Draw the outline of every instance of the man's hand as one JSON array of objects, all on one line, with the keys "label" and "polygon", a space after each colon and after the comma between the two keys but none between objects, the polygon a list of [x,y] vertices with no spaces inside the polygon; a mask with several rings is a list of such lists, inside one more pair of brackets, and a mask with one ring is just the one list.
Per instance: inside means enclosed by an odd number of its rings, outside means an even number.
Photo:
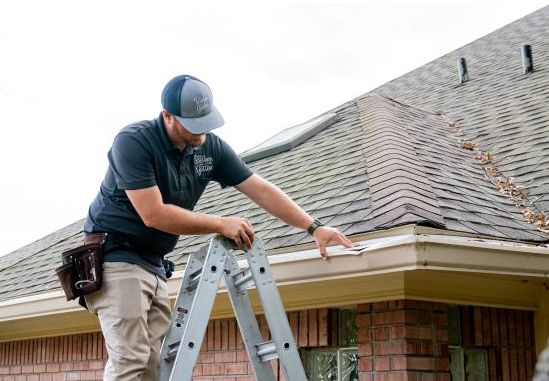
[{"label": "man's hand", "polygon": [[253,244],[254,238],[254,233],[253,228],[250,222],[244,218],[232,217],[223,217],[221,223],[220,234],[234,241],[240,250],[244,250],[251,249]]},{"label": "man's hand", "polygon": [[340,244],[348,248],[355,246],[356,244],[351,241],[342,233],[338,229],[327,226],[321,226],[314,230],[313,236],[320,251],[320,254],[324,261],[328,259],[326,247],[331,241],[335,241]]}]

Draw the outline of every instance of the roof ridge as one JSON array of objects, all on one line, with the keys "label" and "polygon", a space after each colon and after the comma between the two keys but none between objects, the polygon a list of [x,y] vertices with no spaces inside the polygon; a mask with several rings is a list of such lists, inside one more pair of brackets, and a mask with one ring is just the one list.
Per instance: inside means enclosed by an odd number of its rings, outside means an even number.
[{"label": "roof ridge", "polygon": [[[406,125],[399,124],[402,128],[397,132],[404,135],[404,139],[398,139],[398,134],[395,134],[395,127],[400,123],[393,123],[399,116],[393,110],[387,111],[393,104],[418,110],[429,115],[441,116],[437,113],[427,112],[385,97],[375,93],[370,93],[356,100],[363,129],[365,142],[364,146],[368,148],[365,153],[372,205],[374,211],[379,210],[386,204],[385,199],[397,195],[398,205],[391,210],[380,214],[374,214],[372,218],[375,227],[379,228],[392,221],[405,219],[409,222],[425,222],[437,226],[445,226],[444,219],[435,193],[429,181],[425,182],[428,176],[421,160],[412,142],[413,138],[407,133]],[[415,157],[414,165],[408,160],[393,158],[389,169],[387,165],[378,165],[379,148],[395,150],[405,157]],[[399,192],[402,185],[411,185],[408,189],[414,189],[419,185],[422,191],[417,193],[415,197],[410,197],[408,192]],[[399,177],[399,182],[387,182],[383,180],[391,173]],[[417,177],[420,181],[414,181]],[[371,112],[374,108],[376,112]],[[396,171],[395,166],[399,167]]]}]

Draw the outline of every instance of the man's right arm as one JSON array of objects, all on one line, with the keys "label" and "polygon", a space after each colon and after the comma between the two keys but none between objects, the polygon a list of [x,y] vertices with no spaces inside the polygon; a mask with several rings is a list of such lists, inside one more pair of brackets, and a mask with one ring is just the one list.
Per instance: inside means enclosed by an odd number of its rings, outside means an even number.
[{"label": "man's right arm", "polygon": [[133,206],[146,226],[162,231],[174,234],[181,235],[209,234],[214,233],[220,234],[234,241],[239,248],[251,247],[253,242],[253,229],[250,223],[246,219],[235,217],[223,217],[190,211],[174,205],[164,203],[159,188],[156,186],[147,188],[134,190],[126,190],[126,193]]}]

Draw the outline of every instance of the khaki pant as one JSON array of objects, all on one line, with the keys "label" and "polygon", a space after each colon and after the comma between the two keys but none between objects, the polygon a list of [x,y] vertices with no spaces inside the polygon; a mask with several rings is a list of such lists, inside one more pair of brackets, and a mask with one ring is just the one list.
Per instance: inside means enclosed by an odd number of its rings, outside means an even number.
[{"label": "khaki pant", "polygon": [[98,315],[105,341],[109,357],[104,372],[104,379],[109,381],[130,380],[157,381],[159,373],[159,354],[162,340],[168,329],[171,321],[171,315],[166,282],[156,275],[137,265],[119,262],[104,262],[103,284],[100,290],[86,296],[86,302],[89,310]]}]

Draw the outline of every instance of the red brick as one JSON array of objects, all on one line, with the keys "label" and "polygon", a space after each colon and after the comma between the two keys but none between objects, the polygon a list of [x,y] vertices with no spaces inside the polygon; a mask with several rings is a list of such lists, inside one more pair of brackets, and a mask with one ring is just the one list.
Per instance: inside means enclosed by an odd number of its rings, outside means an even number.
[{"label": "red brick", "polygon": [[0,375],[5,375],[9,374],[10,367],[8,366],[0,366]]},{"label": "red brick", "polygon": [[370,327],[372,323],[372,318],[371,314],[367,313],[363,314],[358,314],[357,317],[357,328]]},{"label": "red brick", "polygon": [[81,373],[81,380],[95,380],[95,371],[84,371],[82,372]]},{"label": "red brick", "polygon": [[392,300],[388,302],[388,305],[389,309],[403,309],[404,307],[404,300],[400,299],[402,300]]},{"label": "red brick", "polygon": [[214,353],[214,361],[217,363],[225,363],[236,362],[236,352],[232,351],[233,352],[218,352]]},{"label": "red brick", "polygon": [[89,367],[89,369],[97,370],[104,369],[105,365],[103,361],[101,360],[97,360],[93,361],[90,361],[88,365]]},{"label": "red brick", "polygon": [[203,366],[202,364],[203,375],[207,376],[224,375],[224,364],[204,364]]},{"label": "red brick", "polygon": [[439,373],[437,376],[437,381],[451,381],[451,375],[448,373]]},{"label": "red brick", "polygon": [[309,310],[308,315],[308,329],[309,339],[308,346],[315,347],[319,346],[318,345],[318,312],[315,308],[315,310]]},{"label": "red brick", "polygon": [[53,381],[53,374],[49,373],[41,373],[40,376],[40,381]]},{"label": "red brick", "polygon": [[27,379],[26,375],[17,375],[16,374],[15,379],[14,381],[26,381],[26,377]]},{"label": "red brick", "polygon": [[298,343],[299,317],[299,312],[295,311],[289,313],[289,322],[292,333],[293,336],[296,343]]},{"label": "red brick", "polygon": [[34,365],[34,373],[45,373],[46,371],[46,365],[44,364],[36,364],[38,365]]},{"label": "red brick", "polygon": [[298,341],[297,345],[301,347],[306,347],[308,344],[308,312],[305,310],[299,312],[299,324]]},{"label": "red brick", "polygon": [[417,343],[419,344],[420,352],[419,354],[423,356],[434,356],[434,348],[432,344],[427,342],[420,342],[422,343]]},{"label": "red brick", "polygon": [[447,358],[439,358],[438,361],[438,370],[446,372],[450,370],[449,367],[449,359]]},{"label": "red brick", "polygon": [[237,354],[237,362],[249,362],[249,360],[248,355],[246,351],[238,351]]},{"label": "red brick", "polygon": [[212,352],[201,352],[198,357],[197,362],[198,363],[213,363],[214,361],[214,353]]},{"label": "red brick", "polygon": [[[59,364],[60,366],[60,370],[61,372],[68,371],[72,371],[73,369],[73,363],[69,362],[63,362]],[[88,362],[88,366],[89,368],[89,364]]]},{"label": "red brick", "polygon": [[240,375],[247,374],[247,365],[249,364],[243,363],[236,363],[232,364],[227,364],[225,370],[225,371],[227,375]]},{"label": "red brick", "polygon": [[433,373],[421,373],[420,376],[420,380],[423,381],[437,381],[437,374]]},{"label": "red brick", "polygon": [[206,345],[207,350],[214,350],[215,348],[214,337],[215,333],[214,332],[214,321],[212,320],[211,319],[208,323],[206,334],[207,339],[206,340],[207,344]]},{"label": "red brick", "polygon": [[491,340],[492,336],[491,329],[491,325],[489,309],[485,307],[481,307],[480,310],[481,318],[482,340],[482,344],[487,346],[491,345]]},{"label": "red brick", "polygon": [[399,372],[391,371],[389,372],[382,372],[376,373],[375,381],[379,381],[412,381],[411,380],[408,373],[406,372]]},{"label": "red brick", "polygon": [[432,310],[433,306],[434,305],[430,302],[421,301],[415,300],[405,299],[404,302],[404,308],[408,309],[427,310]]},{"label": "red brick", "polygon": [[372,303],[372,310],[375,311],[383,311],[388,309],[388,302],[384,301],[380,302],[378,302]]},{"label": "red brick", "polygon": [[387,311],[383,312],[375,312],[373,315],[373,324],[376,326],[385,325],[390,323],[390,316],[391,312],[390,311]]},{"label": "red brick", "polygon": [[64,373],[64,380],[67,381],[80,381],[81,379],[81,373],[79,372],[68,372]]},{"label": "red brick", "polygon": [[430,357],[408,357],[407,362],[408,366],[408,370],[435,370],[435,363],[434,358]]},{"label": "red brick", "polygon": [[374,337],[376,341],[389,340],[390,336],[390,328],[388,327],[383,327],[379,328],[374,328]]},{"label": "red brick", "polygon": [[54,373],[59,372],[60,368],[60,367],[59,363],[49,363],[48,362],[46,371]]},{"label": "red brick", "polygon": [[444,328],[436,328],[436,338],[437,342],[448,342],[448,329]]},{"label": "red brick", "polygon": [[40,377],[38,374],[30,374],[32,375],[27,375],[27,381],[39,381]]},{"label": "red brick", "polygon": [[221,320],[214,320],[214,350],[221,350],[221,337],[222,339],[221,330]]},{"label": "red brick", "polygon": [[391,311],[388,316],[388,323],[391,324],[402,324],[406,322],[406,311],[404,310],[398,310],[396,311]]},{"label": "red brick", "polygon": [[371,304],[369,303],[365,303],[367,304],[361,304],[357,305],[357,311],[358,313],[365,312],[370,312],[371,310]]},{"label": "red brick", "polygon": [[228,326],[229,334],[229,349],[236,349],[236,339],[237,323],[235,319],[230,319],[229,322]]},{"label": "red brick", "polygon": [[373,362],[371,358],[359,358],[358,362],[359,370],[363,372],[369,372],[373,370]]},{"label": "red brick", "polygon": [[21,366],[11,366],[9,369],[9,373],[10,375],[14,375],[21,374],[22,368]]},{"label": "red brick", "polygon": [[22,374],[33,373],[34,366],[32,365],[23,365],[21,369],[21,372]]},{"label": "red brick", "polygon": [[446,313],[436,312],[434,315],[434,322],[437,327],[447,327],[448,325],[448,314]]},{"label": "red brick", "polygon": [[374,369],[376,372],[379,371],[385,371],[390,370],[390,357],[376,357],[374,360]]},{"label": "red brick", "polygon": [[357,338],[359,343],[367,343],[372,341],[372,329],[370,328],[359,328],[358,331],[358,336]]},{"label": "red brick", "polygon": [[367,343],[369,344],[360,344],[358,347],[358,351],[359,357],[370,356],[374,353],[373,352],[372,344]]},{"label": "red brick", "polygon": [[502,349],[501,351],[501,355],[502,375],[502,380],[505,381],[511,381],[510,374],[510,370],[509,353],[507,349]]},{"label": "red brick", "polygon": [[329,336],[328,311],[328,308],[322,308],[324,309],[319,309],[318,314],[318,329],[319,333],[318,340],[318,346],[328,346]]},{"label": "red brick", "polygon": [[407,368],[407,358],[404,356],[392,356],[390,362],[390,368],[393,370],[406,370]]},{"label": "red brick", "polygon": [[203,374],[203,369],[201,364],[196,364],[193,369],[193,377],[200,376],[204,375]]},{"label": "red brick", "polygon": [[221,336],[222,334],[221,341],[221,349],[226,351],[229,347],[229,324],[228,319],[223,319],[221,322]]},{"label": "red brick", "polygon": [[73,370],[89,370],[89,362],[87,361],[77,361],[79,362],[74,362],[73,365],[74,366]]}]

